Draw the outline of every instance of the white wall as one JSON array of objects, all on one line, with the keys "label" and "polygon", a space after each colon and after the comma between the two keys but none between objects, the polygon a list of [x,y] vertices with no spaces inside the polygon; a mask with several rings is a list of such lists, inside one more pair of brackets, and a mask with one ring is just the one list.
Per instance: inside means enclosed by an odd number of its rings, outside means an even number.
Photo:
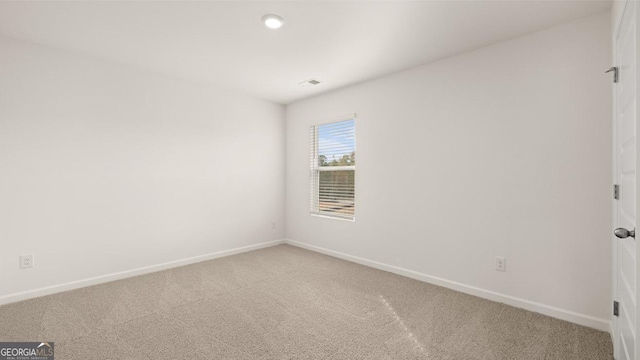
[{"label": "white wall", "polygon": [[[20,293],[260,243],[284,238],[284,106],[227,92],[202,84],[191,83],[128,67],[8,39],[0,40],[0,303],[31,296]],[[35,254],[35,269],[18,270],[18,257],[23,254]],[[272,221],[277,221],[277,228],[272,230]]]},{"label": "white wall", "polygon": [[[287,238],[346,256],[354,256],[420,273],[423,278],[490,298],[497,299],[608,331],[611,293],[611,77],[603,72],[611,66],[610,16],[607,12],[372,81],[287,106]],[[357,112],[356,222],[349,222],[309,216],[309,121]],[[507,257],[507,273],[494,271],[495,256]]]},{"label": "white wall", "polygon": [[614,30],[616,25],[616,22],[619,21],[626,2],[625,0],[614,0],[613,2],[612,0],[611,15],[611,26],[612,34]]}]

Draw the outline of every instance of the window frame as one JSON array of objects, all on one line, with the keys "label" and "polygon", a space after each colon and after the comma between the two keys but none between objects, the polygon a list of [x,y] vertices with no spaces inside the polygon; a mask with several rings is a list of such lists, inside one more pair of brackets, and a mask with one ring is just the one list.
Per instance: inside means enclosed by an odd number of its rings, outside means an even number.
[{"label": "window frame", "polygon": [[[356,114],[350,114],[345,116],[328,119],[321,121],[310,123],[311,150],[310,173],[310,185],[311,189],[310,210],[310,215],[313,216],[340,220],[349,221],[355,221],[356,200],[356,165],[338,166],[319,166],[319,143],[318,128],[321,126],[351,120],[353,121],[354,137],[353,144],[355,153],[356,149],[356,140],[357,136],[356,127]],[[326,171],[353,171],[354,180],[353,189],[353,214],[341,214],[334,212],[320,210],[319,206],[320,188],[320,173]]]}]

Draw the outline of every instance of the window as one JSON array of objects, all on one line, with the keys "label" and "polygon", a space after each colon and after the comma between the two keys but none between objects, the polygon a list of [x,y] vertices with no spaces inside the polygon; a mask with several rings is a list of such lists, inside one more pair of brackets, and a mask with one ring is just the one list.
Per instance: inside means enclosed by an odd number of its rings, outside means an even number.
[{"label": "window", "polygon": [[315,125],[310,127],[311,149],[311,213],[315,214],[348,219],[354,219],[355,215],[355,116],[346,119],[330,123]]}]

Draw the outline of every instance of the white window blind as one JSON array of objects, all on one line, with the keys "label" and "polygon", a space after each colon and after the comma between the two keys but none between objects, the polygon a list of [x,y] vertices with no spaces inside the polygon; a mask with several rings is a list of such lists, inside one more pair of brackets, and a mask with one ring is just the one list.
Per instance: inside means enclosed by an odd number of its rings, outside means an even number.
[{"label": "white window blind", "polygon": [[356,150],[355,141],[355,118],[310,126],[311,150],[310,158],[311,166],[311,213],[316,214],[349,219],[353,219],[355,215],[355,154]]}]

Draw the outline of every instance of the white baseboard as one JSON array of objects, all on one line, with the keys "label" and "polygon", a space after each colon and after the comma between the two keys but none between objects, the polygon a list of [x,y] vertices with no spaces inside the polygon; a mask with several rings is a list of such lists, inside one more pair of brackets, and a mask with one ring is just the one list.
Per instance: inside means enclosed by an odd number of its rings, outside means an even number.
[{"label": "white baseboard", "polygon": [[374,268],[404,276],[482,298],[535,312],[595,329],[611,333],[611,322],[607,320],[531,301],[495,292],[459,283],[445,279],[390,265],[358,257],[289,239],[286,239],[284,243],[306,249]]},{"label": "white baseboard", "polygon": [[43,296],[76,289],[99,284],[154,272],[191,264],[250,251],[273,246],[285,243],[285,239],[282,239],[221,251],[197,256],[130,270],[99,276],[81,280],[60,284],[27,291],[11,294],[0,297],[0,305],[16,302]]}]

